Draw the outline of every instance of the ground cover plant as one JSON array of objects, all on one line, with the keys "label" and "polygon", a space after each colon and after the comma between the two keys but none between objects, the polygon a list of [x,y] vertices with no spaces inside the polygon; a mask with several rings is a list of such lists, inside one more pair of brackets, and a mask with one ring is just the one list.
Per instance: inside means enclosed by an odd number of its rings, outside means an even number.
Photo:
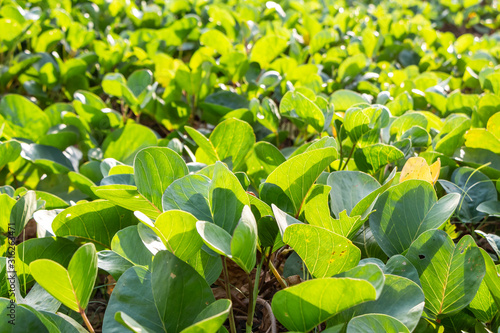
[{"label": "ground cover plant", "polygon": [[500,4],[495,1],[236,1],[106,1],[0,0],[0,332],[394,332],[500,332],[500,239],[498,235],[500,211]]}]

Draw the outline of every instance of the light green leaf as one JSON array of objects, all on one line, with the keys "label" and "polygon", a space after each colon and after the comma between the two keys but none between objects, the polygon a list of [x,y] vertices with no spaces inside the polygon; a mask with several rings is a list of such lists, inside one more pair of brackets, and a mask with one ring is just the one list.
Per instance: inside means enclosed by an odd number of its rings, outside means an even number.
[{"label": "light green leaf", "polygon": [[204,221],[198,221],[196,224],[197,231],[207,246],[218,254],[226,256],[231,258],[231,240],[232,236],[226,231],[224,229],[213,223]]},{"label": "light green leaf", "polygon": [[114,131],[106,137],[102,145],[102,149],[104,153],[104,157],[107,158],[111,157],[127,164],[132,164],[132,163],[137,152],[143,148],[157,144],[157,138],[154,132],[150,129],[141,125],[133,123],[129,123],[124,127]]},{"label": "light green leaf", "polygon": [[298,92],[288,91],[283,97],[280,103],[279,112],[285,117],[296,120],[300,123],[305,123],[306,125],[310,125],[319,132],[322,132],[325,121],[324,114],[318,106],[304,95]]},{"label": "light green leaf", "polygon": [[182,260],[186,261],[198,252],[201,248],[203,242],[196,229],[197,218],[186,212],[178,210],[171,210],[160,214],[156,220],[152,229],[159,237],[168,250],[172,252],[177,257]]},{"label": "light green leaf", "polygon": [[315,277],[329,277],[347,270],[357,265],[359,261],[361,254],[360,250],[348,239],[322,228],[311,225],[301,224],[292,224],[286,228],[283,238],[284,242],[292,247],[304,261],[310,273]]},{"label": "light green leaf", "polygon": [[273,35],[266,35],[258,40],[253,47],[251,54],[250,61],[259,63],[261,68],[266,68],[272,60],[273,60],[285,50],[287,46],[287,41],[283,38]]},{"label": "light green leaf", "polygon": [[354,158],[356,165],[361,171],[374,173],[382,167],[388,164],[396,161],[404,157],[403,152],[397,148],[393,146],[388,145],[378,143],[380,144],[375,144],[358,149],[354,153]]},{"label": "light green leaf", "polygon": [[117,205],[133,211],[137,210],[143,213],[150,218],[155,219],[161,214],[161,210],[156,207],[141,194],[138,192],[137,187],[130,185],[106,185],[102,186],[92,186],[91,188],[97,197],[108,200]]},{"label": "light green leaf", "polygon": [[23,96],[14,94],[11,94],[4,96],[0,102],[0,114],[7,122],[9,130],[5,129],[4,130],[9,136],[16,137],[25,138],[36,141],[46,134],[50,127],[50,119],[40,108]]},{"label": "light green leaf", "polygon": [[274,203],[283,210],[293,215],[298,214],[301,209],[302,204],[311,187],[324,169],[337,158],[337,152],[335,148],[322,148],[300,154],[286,161],[276,168],[268,177],[265,183],[263,183],[260,192],[260,196],[263,201],[269,204]]},{"label": "light green leaf", "polygon": [[439,230],[429,230],[421,235],[410,247],[406,256],[419,272],[420,278],[426,301],[426,309],[435,316],[456,312],[467,306],[475,297],[486,271],[484,260],[473,239],[469,236],[464,236],[456,246],[446,232]]},{"label": "light green leaf", "polygon": [[291,331],[307,332],[336,314],[358,304],[368,301],[376,299],[376,292],[374,287],[367,281],[358,279],[346,278],[321,278],[319,279],[309,280],[299,284],[277,292],[273,297],[272,308],[274,314],[281,324]]},{"label": "light green leaf", "polygon": [[30,269],[36,281],[53,296],[74,311],[79,312],[86,308],[92,292],[97,274],[97,255],[95,247],[92,243],[88,243],[79,248],[74,254],[67,269],[58,263],[51,260],[45,259],[36,260],[30,264]]}]

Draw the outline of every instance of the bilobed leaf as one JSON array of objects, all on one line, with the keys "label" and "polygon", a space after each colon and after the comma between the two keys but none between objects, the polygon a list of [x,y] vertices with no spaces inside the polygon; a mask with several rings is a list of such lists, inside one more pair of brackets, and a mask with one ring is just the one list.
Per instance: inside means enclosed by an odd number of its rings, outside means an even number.
[{"label": "bilobed leaf", "polygon": [[158,208],[162,208],[162,197],[165,191],[172,182],[188,174],[188,169],[183,159],[177,153],[170,149],[162,147],[149,147],[138,152],[134,160],[134,178],[139,192],[149,201]]},{"label": "bilobed leaf", "polygon": [[282,153],[273,145],[264,141],[258,141],[253,147],[253,151],[246,160],[247,168],[248,168],[247,173],[253,185],[257,188],[260,184],[261,180],[265,180],[269,175],[272,172],[280,165],[286,161],[286,160]]},{"label": "bilobed leaf", "polygon": [[304,261],[310,273],[315,277],[329,277],[347,270],[357,265],[359,261],[361,254],[360,250],[348,239],[322,228],[310,225],[302,224],[294,224],[287,227],[283,237],[283,241],[294,249]]},{"label": "bilobed leaf", "polygon": [[274,203],[281,209],[291,214],[295,215],[300,211],[303,201],[311,187],[324,169],[337,158],[337,152],[335,148],[322,148],[300,154],[288,160],[280,165],[270,174],[261,188],[260,192],[260,196],[263,201],[269,204]]},{"label": "bilobed leaf", "polygon": [[403,253],[412,243],[421,234],[428,230],[437,228],[443,224],[451,215],[458,204],[459,198],[458,194],[453,194],[445,196],[438,201],[432,185],[428,182],[420,180],[409,180],[390,188],[379,197],[374,207],[375,212],[370,215],[370,227],[374,235],[377,242],[387,255],[390,256]]},{"label": "bilobed leaf", "polygon": [[292,287],[287,288],[276,293],[273,298],[272,305],[273,312],[276,317],[288,330],[295,331],[306,332],[340,312],[358,304],[368,301],[376,299],[376,292],[374,287],[367,281],[358,279],[346,278],[318,278],[320,279],[309,280]]},{"label": "bilobed leaf", "polygon": [[46,290],[65,305],[74,311],[78,312],[86,308],[92,292],[97,274],[97,253],[93,244],[89,243],[79,248],[74,254],[67,269],[52,260],[42,259],[35,261],[30,264],[30,269],[36,281]]},{"label": "bilobed leaf", "polygon": [[456,246],[446,232],[439,230],[429,230],[421,235],[410,247],[406,256],[415,267],[419,273],[423,291],[424,291],[426,308],[435,316],[459,311],[469,304],[475,297],[486,271],[484,260],[473,239],[469,236],[464,236]]}]

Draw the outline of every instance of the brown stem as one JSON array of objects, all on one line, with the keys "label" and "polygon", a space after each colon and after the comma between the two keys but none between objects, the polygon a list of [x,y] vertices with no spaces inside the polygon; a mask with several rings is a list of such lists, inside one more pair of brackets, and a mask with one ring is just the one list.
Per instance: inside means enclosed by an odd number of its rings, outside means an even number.
[{"label": "brown stem", "polygon": [[85,313],[85,310],[81,308],[80,307],[79,311],[87,328],[91,333],[95,333],[95,331],[92,326]]}]

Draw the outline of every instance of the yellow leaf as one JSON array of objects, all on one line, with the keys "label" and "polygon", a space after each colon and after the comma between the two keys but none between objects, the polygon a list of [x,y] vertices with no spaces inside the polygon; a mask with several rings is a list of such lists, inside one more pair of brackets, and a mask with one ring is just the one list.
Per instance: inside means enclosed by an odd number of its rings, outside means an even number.
[{"label": "yellow leaf", "polygon": [[430,167],[431,176],[432,180],[432,184],[435,184],[439,177],[441,165],[440,159],[438,158],[436,162],[433,163]]},{"label": "yellow leaf", "polygon": [[411,179],[425,180],[433,184],[433,178],[431,174],[431,169],[424,158],[420,157],[410,157],[402,169],[400,176],[400,182]]}]

